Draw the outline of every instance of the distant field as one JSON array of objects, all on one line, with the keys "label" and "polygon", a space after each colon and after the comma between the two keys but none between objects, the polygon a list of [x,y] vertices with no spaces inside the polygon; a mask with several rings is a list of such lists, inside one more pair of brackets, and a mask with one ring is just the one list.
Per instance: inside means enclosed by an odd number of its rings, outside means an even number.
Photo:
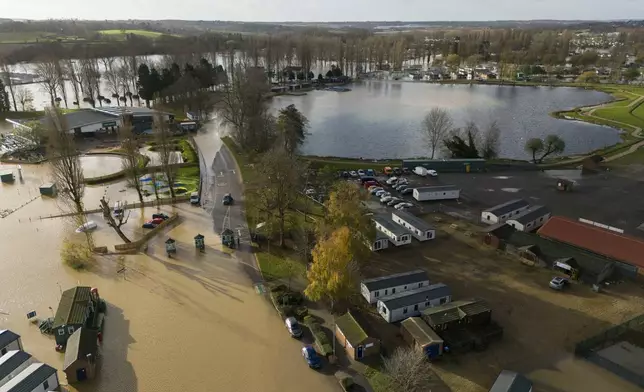
[{"label": "distant field", "polygon": [[46,42],[60,40],[66,41],[71,40],[82,40],[82,38],[71,36],[59,35],[51,33],[41,32],[0,32],[0,43],[4,43],[8,44],[13,43],[23,43]]},{"label": "distant field", "polygon": [[121,30],[116,29],[112,30],[101,30],[97,32],[104,35],[117,36],[124,36],[128,34],[140,35],[151,38],[155,38],[163,35],[163,33],[152,31],[143,30],[135,29],[129,29]]}]

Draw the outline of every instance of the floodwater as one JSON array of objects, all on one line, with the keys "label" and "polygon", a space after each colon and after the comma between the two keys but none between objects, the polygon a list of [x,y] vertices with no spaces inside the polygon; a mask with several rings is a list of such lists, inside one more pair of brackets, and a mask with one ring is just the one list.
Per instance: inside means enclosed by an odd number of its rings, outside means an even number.
[{"label": "floodwater", "polygon": [[[181,215],[178,225],[151,240],[145,254],[133,255],[120,260],[114,256],[100,257],[90,271],[77,272],[62,264],[58,255],[64,238],[83,235],[73,233],[74,224],[58,219],[38,219],[58,212],[57,199],[39,198],[37,187],[49,179],[47,165],[23,165],[23,181],[18,180],[13,184],[0,184],[0,209],[19,209],[0,221],[0,244],[3,255],[0,259],[0,328],[8,328],[20,334],[26,351],[60,370],[61,382],[66,383],[62,372],[63,356],[55,351],[53,338],[42,334],[26,318],[27,312],[35,310],[42,319],[51,316],[56,308],[61,291],[79,284],[97,287],[108,306],[98,377],[82,389],[100,392],[129,391],[281,391],[335,391],[339,386],[330,376],[308,369],[300,354],[301,343],[289,337],[281,321],[264,297],[257,293],[237,260],[222,251],[218,239],[212,231],[212,218],[201,209],[184,203],[173,209]],[[121,182],[107,187],[86,187],[86,208],[95,208],[104,194],[111,200],[136,200],[136,195]],[[96,245],[112,245],[120,242],[114,232],[106,226],[99,213],[89,217],[100,225],[94,235]],[[141,231],[140,224],[157,209],[147,208],[143,211],[134,211],[124,228],[127,236]],[[168,260],[162,244],[169,235],[178,242],[177,256]],[[198,254],[194,249],[193,238],[198,232],[206,236],[206,253]],[[1,165],[0,170],[11,168],[18,174],[15,166]],[[32,203],[24,203],[36,195]],[[163,211],[173,212],[170,206]]]},{"label": "floodwater", "polygon": [[[148,165],[153,166],[157,166],[161,165],[161,157],[159,152],[154,151],[150,151],[150,147],[147,146],[140,149],[139,152],[144,155],[150,158]],[[179,163],[183,163],[183,158],[180,151],[175,151],[171,153],[176,156],[173,158],[173,162]]]},{"label": "floodwater", "polygon": [[302,153],[321,156],[337,156],[359,158],[405,158],[430,156],[431,152],[419,131],[423,116],[434,107],[440,107],[449,111],[457,127],[462,127],[471,120],[484,130],[494,119],[501,130],[499,149],[501,158],[530,159],[529,154],[524,151],[524,144],[530,138],[556,134],[566,140],[566,155],[583,153],[620,142],[619,130],[581,122],[555,119],[549,113],[579,106],[596,104],[610,100],[610,96],[601,92],[565,87],[523,87],[480,85],[446,85],[412,82],[367,81],[353,84],[350,92],[313,91],[304,96],[277,96],[271,102],[274,111],[293,103],[310,120],[310,130],[302,149]]},{"label": "floodwater", "polygon": [[83,174],[85,178],[97,177],[111,174],[122,170],[122,157],[116,155],[99,154],[101,155],[85,155],[80,157],[81,164],[83,169]]}]

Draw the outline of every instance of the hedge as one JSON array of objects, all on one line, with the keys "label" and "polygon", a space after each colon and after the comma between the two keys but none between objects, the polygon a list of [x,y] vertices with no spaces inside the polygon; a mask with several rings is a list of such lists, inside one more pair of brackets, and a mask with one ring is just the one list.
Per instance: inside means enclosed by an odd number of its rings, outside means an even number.
[{"label": "hedge", "polygon": [[333,353],[332,345],[322,327],[316,322],[310,322],[308,325],[314,337],[316,343],[322,355],[327,356]]}]

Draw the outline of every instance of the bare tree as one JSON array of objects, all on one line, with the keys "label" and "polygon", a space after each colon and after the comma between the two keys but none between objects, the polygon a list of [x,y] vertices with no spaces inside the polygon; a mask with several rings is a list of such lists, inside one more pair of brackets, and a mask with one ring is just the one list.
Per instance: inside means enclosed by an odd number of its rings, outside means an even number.
[{"label": "bare tree", "polygon": [[9,66],[9,64],[3,62],[1,63],[0,64],[0,70],[4,75],[3,82],[8,88],[12,99],[14,110],[15,111],[17,111],[16,99],[14,93],[14,87],[13,82],[11,78],[11,70]]},{"label": "bare tree", "polygon": [[480,153],[483,159],[493,159],[498,157],[499,153],[500,129],[496,120],[492,120],[491,122],[485,130],[482,136],[480,143]]},{"label": "bare tree", "polygon": [[23,88],[17,88],[15,92],[15,96],[14,100],[20,103],[22,111],[31,110],[32,108],[31,103],[34,99],[33,94],[29,89]]},{"label": "bare tree", "polygon": [[174,187],[175,173],[175,169],[174,165],[178,162],[177,153],[175,150],[174,144],[171,139],[172,135],[169,125],[160,115],[155,115],[154,122],[154,134],[157,145],[157,151],[159,155],[160,163],[163,172],[169,188],[170,194],[173,200],[175,197]]},{"label": "bare tree", "polygon": [[39,82],[45,91],[49,94],[50,98],[51,106],[55,106],[56,93],[58,89],[59,83],[59,75],[57,67],[57,60],[43,60],[43,61],[36,63],[34,71],[37,76],[38,76]]},{"label": "bare tree", "polygon": [[395,350],[392,356],[384,360],[384,373],[387,374],[392,381],[391,389],[396,392],[423,392],[431,390],[430,385],[434,375],[433,371],[429,368],[426,357],[422,350],[416,348],[406,347],[400,347]]},{"label": "bare tree", "polygon": [[64,70],[67,77],[71,83],[75,101],[74,102],[75,106],[80,106],[82,90],[82,83],[78,69],[78,65],[74,63],[74,61],[70,59],[65,61],[64,66]]},{"label": "bare tree", "polygon": [[[84,99],[94,107],[97,99],[100,95],[99,87],[100,83],[100,73],[95,59],[86,58],[79,60],[80,68],[80,78],[82,82],[83,94],[85,95]],[[99,102],[102,105],[101,99]]]},{"label": "bare tree", "polygon": [[123,116],[123,125],[119,131],[120,139],[121,137],[121,148],[124,154],[122,161],[122,165],[126,175],[129,185],[135,188],[139,197],[139,201],[143,204],[143,192],[140,179],[144,172],[141,162],[142,158],[141,154],[139,152],[139,143],[133,129],[129,116]]},{"label": "bare tree", "polygon": [[100,205],[103,215],[106,220],[107,224],[114,229],[117,234],[125,243],[131,243],[131,240],[122,232],[121,227],[126,224],[129,219],[130,211],[125,211],[125,205],[123,206],[124,210],[117,214],[116,215],[116,220],[110,209],[108,200],[106,200],[104,196],[100,201]]},{"label": "bare tree", "polygon": [[61,96],[66,108],[68,108],[68,104],[67,93],[65,83],[65,78],[66,72],[64,67],[64,63],[60,60],[57,60],[55,63],[58,84],[57,89]]},{"label": "bare tree", "polygon": [[453,121],[447,111],[441,108],[435,107],[428,112],[422,121],[422,126],[421,131],[426,142],[431,151],[431,159],[434,159],[435,153],[437,148],[445,137],[453,128]]}]

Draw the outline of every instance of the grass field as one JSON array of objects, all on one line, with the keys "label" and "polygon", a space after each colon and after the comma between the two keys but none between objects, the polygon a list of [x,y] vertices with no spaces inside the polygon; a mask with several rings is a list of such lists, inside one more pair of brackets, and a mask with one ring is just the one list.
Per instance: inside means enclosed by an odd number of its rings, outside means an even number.
[{"label": "grass field", "polygon": [[58,40],[67,41],[81,41],[85,39],[74,36],[68,36],[45,32],[0,32],[0,43],[10,44],[11,43],[24,43],[49,42]]},{"label": "grass field", "polygon": [[113,30],[99,30],[98,33],[103,35],[112,36],[121,36],[125,37],[125,35],[130,34],[138,35],[150,38],[156,38],[164,34],[163,33],[152,31],[143,30],[135,29],[127,29],[121,30],[115,29]]}]

